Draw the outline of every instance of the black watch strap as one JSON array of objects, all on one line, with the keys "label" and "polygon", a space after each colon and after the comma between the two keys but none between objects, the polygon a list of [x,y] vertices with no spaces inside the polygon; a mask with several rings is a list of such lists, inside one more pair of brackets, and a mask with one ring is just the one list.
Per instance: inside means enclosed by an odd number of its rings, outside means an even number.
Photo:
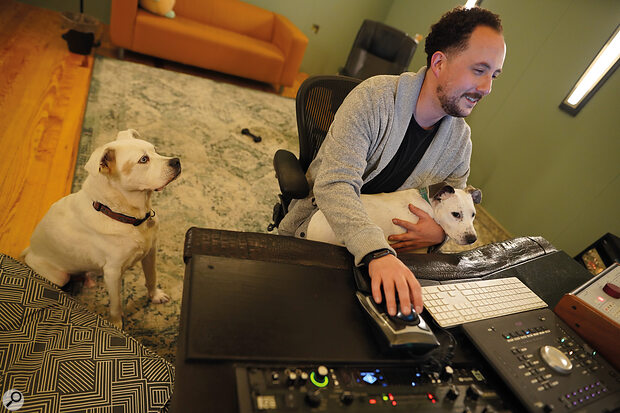
[{"label": "black watch strap", "polygon": [[389,249],[385,248],[377,250],[376,250],[369,253],[363,257],[362,262],[364,265],[368,266],[372,260],[385,256],[390,254],[395,256],[394,252]]}]

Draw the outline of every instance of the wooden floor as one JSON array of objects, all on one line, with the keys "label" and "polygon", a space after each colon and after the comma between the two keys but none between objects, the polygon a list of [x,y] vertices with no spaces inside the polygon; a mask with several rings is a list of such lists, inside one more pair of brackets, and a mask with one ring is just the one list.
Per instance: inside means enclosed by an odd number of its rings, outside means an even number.
[{"label": "wooden floor", "polygon": [[12,0],[2,0],[0,4],[0,150],[3,158],[0,162],[0,252],[16,257],[27,244],[34,227],[52,203],[70,191],[81,126],[93,63],[93,56],[82,56],[69,53],[65,42],[61,37],[62,32],[58,13],[22,4]]},{"label": "wooden floor", "polygon": [[[53,202],[70,193],[82,123],[88,93],[94,58],[70,53],[62,36],[64,31],[59,13],[10,0],[0,0],[0,150],[2,157],[0,164],[0,252],[16,258],[28,244],[32,231]],[[127,60],[211,78],[269,92],[276,93],[271,85],[242,79],[160,60],[128,52],[125,56]],[[101,44],[96,53],[112,57],[117,56],[117,51],[109,42],[108,30],[104,29]],[[300,73],[294,86],[281,91],[282,96],[294,97],[299,84],[308,76]]]}]

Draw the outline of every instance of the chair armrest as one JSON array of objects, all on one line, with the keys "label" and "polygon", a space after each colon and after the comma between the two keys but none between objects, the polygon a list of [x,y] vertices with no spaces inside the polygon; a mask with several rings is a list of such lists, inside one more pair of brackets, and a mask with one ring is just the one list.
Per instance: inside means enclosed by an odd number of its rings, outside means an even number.
[{"label": "chair armrest", "polygon": [[299,162],[295,155],[289,151],[283,150],[279,150],[275,153],[273,162],[276,174],[282,195],[286,199],[302,199],[309,195],[309,186],[307,180]]},{"label": "chair armrest", "polygon": [[280,85],[292,86],[301,64],[308,43],[308,39],[292,22],[283,16],[275,13],[274,31],[272,43],[283,52],[285,60],[284,66],[280,78]]},{"label": "chair armrest", "polygon": [[110,25],[110,37],[113,44],[119,47],[130,49],[132,48],[134,35],[135,23],[138,7],[138,0],[112,0],[111,4]]}]

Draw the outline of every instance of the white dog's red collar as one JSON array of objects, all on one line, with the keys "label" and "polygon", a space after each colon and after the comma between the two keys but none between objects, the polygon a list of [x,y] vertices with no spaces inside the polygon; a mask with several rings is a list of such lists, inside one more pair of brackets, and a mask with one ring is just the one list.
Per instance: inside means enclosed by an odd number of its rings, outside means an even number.
[{"label": "white dog's red collar", "polygon": [[138,226],[144,222],[151,217],[155,215],[155,211],[151,211],[146,214],[145,217],[140,219],[112,211],[110,208],[96,201],[93,201],[93,208],[98,211],[106,215],[111,218],[123,223],[131,224],[134,226]]}]

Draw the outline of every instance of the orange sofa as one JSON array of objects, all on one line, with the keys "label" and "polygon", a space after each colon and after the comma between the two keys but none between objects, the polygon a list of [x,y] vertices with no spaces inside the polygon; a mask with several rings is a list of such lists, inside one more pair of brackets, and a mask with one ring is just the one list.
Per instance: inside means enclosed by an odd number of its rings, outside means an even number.
[{"label": "orange sofa", "polygon": [[291,86],[298,72],[309,39],[284,16],[238,0],[177,0],[174,9],[176,17],[172,19],[156,15],[138,7],[138,0],[111,0],[110,36],[113,44],[121,48],[121,54],[123,48],[140,53],[220,72],[273,84],[277,88],[281,86]]}]

